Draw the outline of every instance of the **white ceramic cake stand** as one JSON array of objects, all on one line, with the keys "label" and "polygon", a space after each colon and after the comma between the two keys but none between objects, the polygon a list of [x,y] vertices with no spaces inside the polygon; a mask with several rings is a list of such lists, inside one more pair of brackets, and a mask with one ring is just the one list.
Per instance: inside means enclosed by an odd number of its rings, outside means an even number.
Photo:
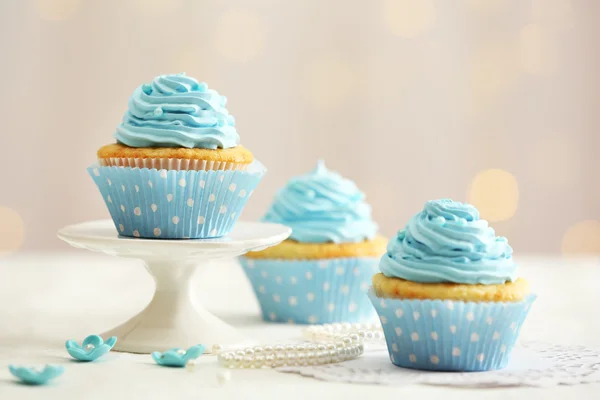
[{"label": "white ceramic cake stand", "polygon": [[224,238],[197,240],[164,240],[133,238],[119,236],[111,219],[81,223],[65,227],[58,232],[58,237],[75,247],[105,253],[110,255],[144,260],[147,271],[154,277],[156,285],[155,293],[149,305],[140,313],[121,325],[105,333],[103,337],[117,336],[118,340],[114,350],[135,353],[149,353],[153,351],[163,351],[175,347],[186,348],[200,343],[206,346],[209,353],[213,344],[234,345],[249,344],[248,340],[235,329],[212,314],[192,299],[192,278],[197,268],[215,259],[238,256],[252,250],[259,250],[278,244],[289,236],[291,230],[283,225],[252,222],[237,222],[232,232]]}]

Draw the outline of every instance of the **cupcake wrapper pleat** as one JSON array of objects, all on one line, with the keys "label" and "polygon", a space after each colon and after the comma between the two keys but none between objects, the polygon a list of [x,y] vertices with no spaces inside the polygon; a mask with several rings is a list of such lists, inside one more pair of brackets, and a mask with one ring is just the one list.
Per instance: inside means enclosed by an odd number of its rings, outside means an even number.
[{"label": "cupcake wrapper pleat", "polygon": [[378,314],[381,321],[391,361],[397,366],[414,369],[446,371],[484,371],[504,368],[507,364],[518,337],[521,327],[536,296],[532,295],[519,302],[472,302],[429,300],[391,299],[377,297],[371,290],[368,295]]},{"label": "cupcake wrapper pleat", "polygon": [[305,324],[317,324],[339,322],[360,322],[374,320],[375,314],[366,294],[370,284],[370,280],[377,267],[378,258],[346,258],[311,260],[291,260],[255,259],[240,256],[240,261],[257,297],[265,321]]},{"label": "cupcake wrapper pleat", "polygon": [[220,237],[229,233],[240,215],[249,197],[266,172],[265,168],[256,160],[248,170],[204,171],[193,171],[161,170],[141,168],[91,166],[87,169],[101,193],[119,234],[126,236],[162,239],[208,238]]},{"label": "cupcake wrapper pleat", "polygon": [[151,158],[102,158],[97,161],[102,166],[111,166],[137,168],[176,170],[246,170],[249,164],[242,164],[230,162],[224,162],[208,160],[182,159],[160,158],[153,159]]}]

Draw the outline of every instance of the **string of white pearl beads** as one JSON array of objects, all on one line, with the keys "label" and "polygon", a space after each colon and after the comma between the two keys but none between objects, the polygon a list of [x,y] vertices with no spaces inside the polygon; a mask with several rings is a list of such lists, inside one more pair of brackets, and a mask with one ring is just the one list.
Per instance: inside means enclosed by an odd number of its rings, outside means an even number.
[{"label": "string of white pearl beads", "polygon": [[335,323],[333,324],[317,325],[308,327],[304,332],[304,337],[311,342],[331,342],[347,336],[356,335],[359,337],[361,343],[377,342],[383,340],[383,332],[380,324],[376,323],[358,323],[354,324],[346,323]]},{"label": "string of white pearl beads", "polygon": [[223,366],[229,368],[257,368],[268,367],[273,368],[296,365],[320,365],[344,361],[356,358],[362,354],[365,348],[356,335],[354,338],[346,337],[337,342],[325,344],[272,345],[258,346],[242,350],[222,351],[217,357],[219,363]]}]

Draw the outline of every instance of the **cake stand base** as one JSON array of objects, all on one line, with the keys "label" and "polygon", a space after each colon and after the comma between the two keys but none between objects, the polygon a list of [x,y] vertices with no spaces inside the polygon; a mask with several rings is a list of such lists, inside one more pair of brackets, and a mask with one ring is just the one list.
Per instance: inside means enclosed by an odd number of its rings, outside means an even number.
[{"label": "cake stand base", "polygon": [[200,240],[158,240],[122,237],[118,235],[111,220],[88,222],[63,228],[58,234],[60,238],[75,247],[102,252],[112,255],[143,260],[148,271],[154,278],[156,285],[154,296],[146,308],[126,322],[101,335],[105,338],[115,335],[118,339],[114,350],[135,353],[149,353],[153,351],[163,351],[176,347],[187,348],[197,344],[205,345],[209,354],[214,344],[237,346],[251,344],[251,340],[246,338],[234,328],[215,316],[195,301],[193,296],[194,278],[198,270],[205,271],[212,260],[228,257],[235,257],[252,250],[259,250],[279,243],[288,237],[291,232],[289,228],[274,224],[238,222],[231,234],[224,238]]}]

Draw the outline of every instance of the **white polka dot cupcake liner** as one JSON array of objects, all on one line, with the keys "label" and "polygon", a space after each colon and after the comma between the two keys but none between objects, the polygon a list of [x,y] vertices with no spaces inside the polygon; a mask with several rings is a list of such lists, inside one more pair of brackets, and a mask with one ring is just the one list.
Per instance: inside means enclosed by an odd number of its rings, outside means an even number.
[{"label": "white polka dot cupcake liner", "polygon": [[264,166],[255,160],[246,171],[238,170],[202,171],[188,170],[182,171],[93,165],[88,170],[101,193],[119,234],[124,236],[159,239],[192,239],[220,237],[229,234],[240,215],[249,197],[266,172]]},{"label": "white polka dot cupcake liner", "polygon": [[265,321],[301,324],[318,324],[340,322],[362,322],[375,320],[376,316],[373,308],[366,294],[369,289],[371,277],[376,271],[379,259],[367,257],[363,258],[346,258],[311,260],[295,260],[253,259],[240,256],[240,261],[257,297]]},{"label": "white polka dot cupcake liner", "polygon": [[536,296],[532,294],[520,302],[483,302],[479,303],[471,302],[432,300],[410,300],[378,298],[371,289],[368,295],[378,314],[381,321],[391,362],[400,367],[424,370],[451,371],[485,371],[506,368],[523,323]]}]

